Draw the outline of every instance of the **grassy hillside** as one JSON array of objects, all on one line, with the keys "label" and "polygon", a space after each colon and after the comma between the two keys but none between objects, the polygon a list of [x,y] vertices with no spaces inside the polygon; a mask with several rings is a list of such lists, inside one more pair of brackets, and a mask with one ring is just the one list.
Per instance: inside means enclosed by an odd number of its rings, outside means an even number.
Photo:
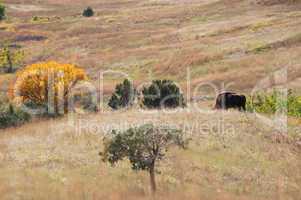
[{"label": "grassy hillside", "polygon": [[[269,0],[265,1],[245,0],[209,0],[150,0],[74,1],[57,1],[53,0],[41,1],[30,0],[24,1],[12,0],[6,1],[9,19],[0,24],[0,37],[22,46],[27,54],[25,63],[30,63],[46,60],[54,60],[73,63],[85,67],[94,81],[98,79],[98,72],[108,69],[120,70],[127,73],[138,82],[152,78],[171,78],[184,84],[186,68],[190,68],[193,85],[205,81],[210,81],[215,83],[228,82],[234,83],[231,89],[237,89],[244,90],[252,88],[260,79],[279,68],[288,67],[290,84],[295,88],[296,82],[300,82],[300,69],[301,13],[301,6],[300,1],[285,1]],[[96,12],[93,18],[85,18],[80,15],[86,6],[91,6]],[[108,84],[108,90],[113,89]],[[38,19],[33,21],[34,16]]]},{"label": "grassy hillside", "polygon": [[[220,87],[223,83],[229,85],[228,89],[249,94],[256,84],[279,69],[288,68],[288,80],[287,87],[301,92],[301,0],[295,0],[96,0],[3,0],[7,10],[7,19],[0,22],[0,42],[10,41],[12,45],[19,46],[26,54],[23,66],[37,62],[51,60],[78,65],[84,67],[91,81],[98,87],[99,73],[109,69],[128,73],[137,84],[157,78],[171,79],[180,84],[186,96],[188,92],[186,86],[187,69],[189,68],[192,86],[205,82],[211,82]],[[129,126],[148,122],[180,126],[192,140],[187,150],[172,149],[168,154],[167,160],[160,163],[157,177],[158,187],[157,199],[230,199],[278,199],[299,200],[301,195],[301,119],[288,117],[288,134],[270,127],[264,123],[253,113],[243,113],[232,111],[202,113],[188,106],[188,110],[182,110],[168,114],[163,111],[143,112],[135,108],[119,112],[109,111],[106,107],[103,113],[76,116],[70,125],[67,116],[56,119],[35,119],[23,126],[0,130],[0,199],[75,199],[97,200],[102,199],[150,199],[149,178],[147,173],[131,171],[128,161],[121,162],[114,168],[102,162],[98,154],[103,148],[102,138],[114,127],[124,129]],[[15,78],[14,74],[0,74],[0,101],[6,101],[7,97],[6,93]],[[200,102],[201,109],[211,109],[214,98],[213,91],[204,89],[203,93],[205,100]],[[105,93],[110,95],[117,81],[112,78],[105,81]],[[81,17],[82,12],[87,6],[91,6],[96,13],[92,18]],[[264,86],[271,88],[278,84],[273,79]],[[198,100],[200,94],[196,93],[191,95]]]}]

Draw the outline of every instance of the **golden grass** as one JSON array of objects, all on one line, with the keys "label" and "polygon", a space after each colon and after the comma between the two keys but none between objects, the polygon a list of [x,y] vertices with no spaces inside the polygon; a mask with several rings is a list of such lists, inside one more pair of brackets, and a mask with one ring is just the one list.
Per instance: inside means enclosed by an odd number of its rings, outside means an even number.
[{"label": "golden grass", "polygon": [[[279,197],[286,199],[296,199],[300,198],[301,170],[300,149],[295,143],[299,138],[273,139],[273,135],[278,136],[277,132],[256,120],[252,114],[244,114],[237,112],[217,112],[210,114],[202,114],[194,111],[171,114],[166,114],[161,111],[151,114],[142,113],[135,109],[124,112],[107,113],[76,117],[76,125],[69,126],[66,118],[55,120],[36,122],[19,127],[1,131],[0,140],[1,158],[0,177],[1,183],[0,190],[4,192],[1,199],[19,198],[28,199],[146,199],[150,197],[147,174],[142,172],[133,172],[126,161],[119,164],[114,168],[102,163],[98,153],[102,148],[102,138],[106,131],[101,130],[97,132],[95,126],[104,127],[112,125],[130,125],[148,122],[176,125],[203,125],[198,129],[191,130],[192,140],[188,150],[183,151],[174,149],[168,152],[167,159],[159,163],[157,179],[159,187],[158,199],[272,199]],[[218,135],[218,129],[223,118],[226,134]],[[289,135],[294,131],[300,131],[300,127],[295,125],[294,119],[289,130]],[[80,125],[82,126],[81,132],[77,132]]]}]

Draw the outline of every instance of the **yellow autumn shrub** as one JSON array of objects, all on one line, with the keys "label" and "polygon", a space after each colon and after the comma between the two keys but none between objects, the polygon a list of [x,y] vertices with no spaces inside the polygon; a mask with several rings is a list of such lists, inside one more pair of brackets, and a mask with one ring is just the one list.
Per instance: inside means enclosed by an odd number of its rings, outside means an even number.
[{"label": "yellow autumn shrub", "polygon": [[17,78],[14,87],[13,93],[14,98],[20,101],[25,102],[29,102],[33,103],[37,105],[47,105],[47,108],[51,107],[54,113],[58,113],[59,107],[63,105],[64,111],[66,113],[68,106],[68,95],[71,90],[75,85],[81,81],[87,80],[87,77],[83,69],[71,64],[63,64],[52,61],[48,62],[43,62],[34,64],[27,66],[23,69],[17,73]]}]

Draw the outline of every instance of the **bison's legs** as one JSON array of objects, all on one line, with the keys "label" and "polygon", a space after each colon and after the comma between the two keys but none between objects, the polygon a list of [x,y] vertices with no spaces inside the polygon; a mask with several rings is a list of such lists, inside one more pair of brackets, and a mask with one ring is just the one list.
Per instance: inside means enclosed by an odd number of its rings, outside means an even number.
[{"label": "bison's legs", "polygon": [[244,95],[240,96],[242,97],[242,105],[243,111],[246,111],[246,103],[247,101],[245,96]]},{"label": "bison's legs", "polygon": [[217,109],[215,110],[220,109],[219,105],[216,103],[214,107],[214,109]]},{"label": "bison's legs", "polygon": [[241,107],[242,111],[246,111],[246,102],[243,102],[242,106]]},{"label": "bison's legs", "polygon": [[239,106],[239,111],[244,111],[245,113],[246,109],[245,105],[241,105],[243,106]]}]

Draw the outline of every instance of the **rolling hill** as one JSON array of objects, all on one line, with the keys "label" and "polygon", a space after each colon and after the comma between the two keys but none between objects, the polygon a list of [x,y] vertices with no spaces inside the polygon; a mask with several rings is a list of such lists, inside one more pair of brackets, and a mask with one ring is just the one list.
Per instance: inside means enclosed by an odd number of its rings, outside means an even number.
[{"label": "rolling hill", "polygon": [[[105,108],[104,112],[82,115],[78,114],[52,119],[36,118],[21,127],[14,127],[0,130],[0,200],[19,199],[75,199],[97,200],[102,199],[117,200],[124,199],[193,199],[244,200],[277,199],[298,200],[301,196],[301,119],[296,117],[287,117],[285,131],[270,126],[254,113],[231,111],[212,111],[212,103],[216,90],[226,85],[227,89],[249,94],[257,87],[270,89],[279,85],[301,92],[301,0],[295,0],[32,0],[3,0],[9,18],[0,22],[0,42],[10,41],[13,46],[21,48],[27,54],[21,68],[28,64],[50,60],[66,63],[70,63],[83,67],[98,91],[109,95],[121,78],[113,76],[105,78],[104,88],[99,87],[100,76],[102,72],[110,70],[127,74],[137,86],[154,79],[170,79],[176,82],[187,96],[188,101],[204,97],[204,101],[190,101],[197,104],[201,111],[190,107],[174,110],[142,110],[136,107],[114,112]],[[146,123],[161,124],[180,127],[191,139],[188,150],[171,149],[167,154],[167,159],[159,164],[157,177],[158,191],[155,198],[150,195],[148,177],[146,173],[132,171],[129,164],[126,160],[113,167],[102,162],[99,153],[103,147],[103,138],[112,128],[122,129]],[[0,74],[0,100],[7,97],[7,91],[15,78],[14,74]],[[88,6],[92,7],[96,14],[89,18],[82,17],[82,11]],[[276,125],[280,123],[269,115],[261,115]],[[288,81],[278,80],[279,75]]]}]

